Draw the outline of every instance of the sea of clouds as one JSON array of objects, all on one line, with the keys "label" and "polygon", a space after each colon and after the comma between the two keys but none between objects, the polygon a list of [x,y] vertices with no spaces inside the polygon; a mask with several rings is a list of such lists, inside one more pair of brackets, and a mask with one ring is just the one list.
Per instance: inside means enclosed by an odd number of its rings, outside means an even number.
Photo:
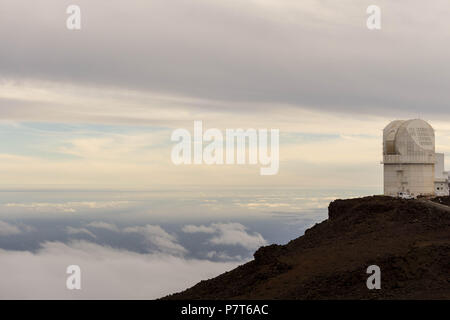
[{"label": "sea of clouds", "polygon": [[[188,234],[203,233],[209,235],[204,240],[204,249],[209,248],[204,254],[204,258],[195,258],[193,254],[179,242],[176,235],[169,233],[158,225],[130,226],[121,229],[111,222],[95,221],[81,227],[66,226],[65,231],[70,239],[66,242],[60,241],[43,241],[37,250],[14,250],[0,249],[0,299],[153,299],[182,290],[204,279],[208,279],[248,261],[250,256],[232,255],[232,250],[224,250],[224,246],[240,247],[249,252],[268,242],[257,232],[249,232],[245,226],[239,223],[217,223],[206,226],[186,225],[182,231]],[[134,234],[145,248],[146,253],[114,247],[95,242],[102,239],[97,235],[98,231],[111,233],[114,237],[126,240],[126,236]],[[17,239],[22,234],[37,232],[36,227],[28,226],[20,226],[0,220],[0,239],[13,236]],[[66,268],[70,265],[79,265],[82,271],[82,289],[73,291],[66,289]]]}]

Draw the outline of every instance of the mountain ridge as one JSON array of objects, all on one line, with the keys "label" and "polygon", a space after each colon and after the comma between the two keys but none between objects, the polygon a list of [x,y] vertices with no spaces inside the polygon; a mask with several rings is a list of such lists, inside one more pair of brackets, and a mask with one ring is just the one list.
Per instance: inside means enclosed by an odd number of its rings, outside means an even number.
[{"label": "mountain ridge", "polygon": [[[162,299],[306,299],[450,299],[450,210],[448,197],[434,199],[434,202],[427,200],[405,200],[382,196],[372,196],[361,198],[334,201],[329,204],[329,218],[317,224],[305,231],[304,235],[297,238],[284,245],[271,245],[260,248],[254,253],[254,260],[212,279],[203,281],[184,291],[167,296]],[[381,290],[369,290],[366,285],[366,280],[370,276],[366,271],[369,265],[378,265],[381,270]]]}]

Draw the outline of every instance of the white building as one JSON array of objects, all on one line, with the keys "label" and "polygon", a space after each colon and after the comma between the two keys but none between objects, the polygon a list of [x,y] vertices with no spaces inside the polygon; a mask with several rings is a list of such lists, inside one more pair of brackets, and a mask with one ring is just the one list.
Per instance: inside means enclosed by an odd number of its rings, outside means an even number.
[{"label": "white building", "polygon": [[384,194],[390,196],[397,196],[401,193],[406,193],[414,196],[425,195],[423,196],[445,195],[449,195],[448,174],[444,172],[444,154],[435,154],[435,136],[434,129],[425,121],[418,119],[412,120],[399,120],[391,122],[383,131],[383,153],[384,175]]},{"label": "white building", "polygon": [[448,196],[449,194],[449,172],[446,172],[444,168],[445,168],[445,157],[443,153],[436,153],[435,179],[435,192],[436,196]]}]

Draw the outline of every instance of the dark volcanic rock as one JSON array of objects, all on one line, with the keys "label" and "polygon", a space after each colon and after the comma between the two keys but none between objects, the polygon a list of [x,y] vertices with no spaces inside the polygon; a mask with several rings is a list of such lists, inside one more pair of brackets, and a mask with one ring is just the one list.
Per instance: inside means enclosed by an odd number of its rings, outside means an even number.
[{"label": "dark volcanic rock", "polygon": [[[334,201],[329,205],[329,219],[307,230],[304,235],[284,245],[272,245],[261,248],[254,253],[254,260],[213,279],[204,281],[185,291],[163,298],[167,299],[450,299],[450,215],[449,198],[437,198],[432,201],[422,200],[403,200],[380,196]],[[367,277],[366,270],[368,266],[375,264],[381,268],[381,290],[368,290],[366,286]]]}]

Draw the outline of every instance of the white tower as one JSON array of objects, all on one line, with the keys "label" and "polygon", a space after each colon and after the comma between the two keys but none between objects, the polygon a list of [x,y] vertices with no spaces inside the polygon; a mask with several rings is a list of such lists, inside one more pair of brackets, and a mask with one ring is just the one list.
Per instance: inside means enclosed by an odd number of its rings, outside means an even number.
[{"label": "white tower", "polygon": [[435,136],[434,129],[425,121],[418,119],[412,120],[399,120],[391,122],[383,131],[383,153],[384,175],[384,194],[390,196],[398,196],[399,192],[403,192],[408,193],[414,196],[425,195],[435,195],[435,165],[436,161],[435,146]]}]

